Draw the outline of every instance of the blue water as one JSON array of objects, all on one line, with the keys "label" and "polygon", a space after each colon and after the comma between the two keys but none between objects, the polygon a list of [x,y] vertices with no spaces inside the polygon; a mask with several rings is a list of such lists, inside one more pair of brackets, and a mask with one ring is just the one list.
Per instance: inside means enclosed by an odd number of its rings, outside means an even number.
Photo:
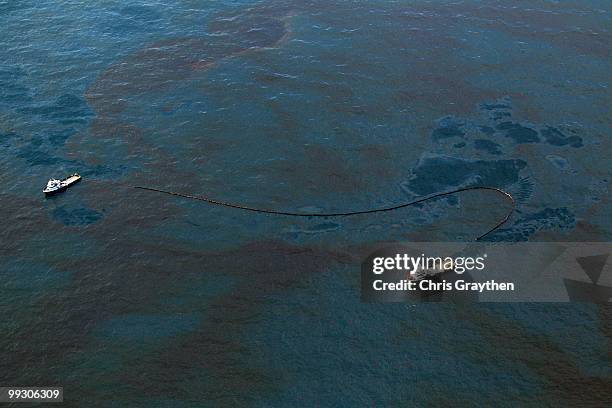
[{"label": "blue water", "polygon": [[[132,185],[146,185],[290,211],[335,211],[389,205],[439,191],[476,184],[498,186],[514,193],[518,210],[508,224],[487,238],[494,241],[611,241],[612,233],[610,202],[611,3],[607,1],[284,1],[18,1],[0,1],[0,200],[6,221],[0,228],[0,385],[63,385],[66,399],[77,406],[248,406],[508,405],[512,403],[603,406],[612,399],[610,346],[612,313],[610,307],[581,304],[372,305],[359,302],[359,261],[385,241],[468,241],[488,230],[505,212],[503,200],[490,193],[476,192],[392,213],[341,219],[296,219],[246,213],[133,189]],[[40,191],[48,178],[78,171],[85,180],[62,195],[45,200]]]}]

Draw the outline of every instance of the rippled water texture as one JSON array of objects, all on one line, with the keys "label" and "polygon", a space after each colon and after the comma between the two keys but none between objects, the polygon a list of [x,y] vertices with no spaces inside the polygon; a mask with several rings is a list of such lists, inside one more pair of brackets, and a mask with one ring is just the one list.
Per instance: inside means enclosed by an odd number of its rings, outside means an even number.
[{"label": "rippled water texture", "polygon": [[[66,400],[81,406],[214,406],[496,405],[510,403],[603,406],[612,399],[611,308],[584,304],[369,305],[359,302],[359,261],[385,241],[470,240],[489,229],[506,211],[504,200],[489,192],[473,192],[392,213],[353,218],[295,219],[240,212],[132,189],[132,185],[146,185],[290,211],[334,211],[382,206],[445,190],[481,183],[510,190],[519,202],[511,222],[487,238],[496,241],[611,241],[612,231],[610,204],[611,4],[607,1],[272,1],[19,1],[0,2],[0,199],[6,220],[0,228],[0,385],[63,385]],[[85,180],[64,194],[45,200],[40,191],[48,178],[78,171]]]}]

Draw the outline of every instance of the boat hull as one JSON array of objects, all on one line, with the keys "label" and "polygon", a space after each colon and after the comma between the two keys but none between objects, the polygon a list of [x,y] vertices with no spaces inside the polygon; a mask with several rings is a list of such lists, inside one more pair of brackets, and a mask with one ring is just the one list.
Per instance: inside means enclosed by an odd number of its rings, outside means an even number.
[{"label": "boat hull", "polygon": [[67,180],[72,178],[72,180],[66,184],[54,190],[48,191],[43,191],[46,197],[52,196],[63,192],[81,180],[81,176],[71,176],[68,178],[64,180]]}]

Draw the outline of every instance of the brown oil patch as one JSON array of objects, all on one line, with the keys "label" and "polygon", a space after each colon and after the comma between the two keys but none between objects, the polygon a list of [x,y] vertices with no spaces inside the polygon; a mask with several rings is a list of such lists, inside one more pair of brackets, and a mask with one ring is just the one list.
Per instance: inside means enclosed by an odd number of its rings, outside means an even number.
[{"label": "brown oil patch", "polygon": [[[169,391],[180,396],[185,381],[196,381],[202,399],[224,402],[236,401],[236,396],[251,394],[264,394],[285,385],[279,374],[259,365],[258,348],[242,341],[250,329],[258,325],[263,311],[273,306],[275,297],[300,287],[308,277],[326,270],[332,265],[346,261],[344,255],[322,249],[307,248],[289,245],[281,242],[256,242],[231,251],[219,253],[210,253],[200,259],[202,269],[240,277],[240,281],[230,293],[216,298],[206,307],[208,316],[197,330],[179,338],[160,351],[155,359],[150,359],[147,364],[133,364],[123,375],[122,379],[138,390],[150,389],[156,380],[141,380],[152,378],[161,371],[165,372],[169,381],[165,382],[166,390],[153,392],[161,396]],[[201,379],[192,377],[197,372],[210,373]]]},{"label": "brown oil patch", "polygon": [[355,192],[366,187],[364,180],[355,173],[353,168],[348,165],[343,154],[338,150],[318,145],[304,146],[302,156],[291,160],[277,161],[252,168],[252,173],[266,174],[271,178],[286,183],[289,191],[300,191],[317,192],[321,193],[333,191],[344,192]]},{"label": "brown oil patch", "polygon": [[[464,304],[455,308],[458,319],[477,326],[479,330],[479,334],[487,344],[496,345],[497,360],[521,364],[544,380],[547,385],[537,398],[548,405],[557,404],[569,406],[604,406],[610,399],[612,387],[612,378],[589,376],[583,373],[576,358],[564,351],[547,336],[534,333],[524,328],[520,324],[504,317],[500,314],[491,312],[484,305],[474,304]],[[457,344],[457,351],[476,362],[482,361],[482,353],[478,348],[467,347]],[[600,311],[600,315],[605,316],[609,315],[609,308],[606,304]],[[562,306],[552,304],[547,307],[558,308]],[[521,307],[531,307],[526,304]]]},{"label": "brown oil patch", "polygon": [[105,70],[85,92],[86,99],[99,115],[117,115],[126,109],[130,99],[142,97],[146,93],[169,88],[192,77],[195,72],[211,69],[221,60],[238,56],[246,52],[250,52],[267,47],[279,46],[287,40],[290,32],[289,22],[294,13],[286,10],[280,11],[265,7],[251,8],[246,12],[231,16],[219,17],[209,25],[209,32],[227,34],[220,40],[193,37],[168,39],[152,43]]},{"label": "brown oil patch", "polygon": [[237,47],[227,47],[226,51],[204,39],[194,38],[177,39],[160,41],[152,44],[139,51],[103,72],[86,91],[85,95],[88,102],[99,115],[109,115],[119,113],[127,107],[127,103],[130,98],[137,97],[152,91],[168,88],[179,81],[189,79],[195,70],[199,70],[206,66],[211,66],[217,59],[237,51]]},{"label": "brown oil patch", "polygon": [[[207,303],[201,303],[203,319],[195,330],[169,339],[151,351],[155,355],[143,360],[148,351],[141,348],[133,355],[116,350],[115,355],[122,359],[121,378],[132,390],[155,389],[149,396],[175,395],[181,398],[185,383],[195,381],[202,399],[230,399],[237,394],[244,395],[247,389],[251,392],[265,392],[269,384],[279,385],[279,379],[259,366],[254,357],[258,351],[254,346],[240,341],[258,321],[258,316],[273,304],[271,300],[301,286],[314,274],[324,272],[334,265],[346,262],[347,257],[341,253],[320,248],[308,248],[270,241],[254,242],[235,249],[217,252],[189,251],[169,243],[155,244],[122,234],[104,241],[99,253],[88,259],[76,259],[62,265],[62,269],[73,273],[72,283],[58,294],[50,293],[29,306],[40,318],[38,324],[24,324],[16,326],[10,337],[12,344],[20,344],[4,361],[4,367],[19,378],[41,381],[60,380],[72,382],[51,369],[61,362],[87,352],[94,352],[112,341],[112,337],[95,338],[93,334],[98,327],[111,319],[129,314],[168,314],[168,307],[162,307],[160,301],[170,299],[211,273],[215,276],[231,275],[237,282],[229,292],[214,297]],[[162,388],[150,386],[159,383],[158,375],[162,371],[166,380]],[[171,307],[172,313],[180,313],[181,306]],[[23,370],[23,361],[28,361],[29,370]],[[204,377],[194,378],[199,373],[206,373]],[[100,375],[96,369],[91,375]]]}]

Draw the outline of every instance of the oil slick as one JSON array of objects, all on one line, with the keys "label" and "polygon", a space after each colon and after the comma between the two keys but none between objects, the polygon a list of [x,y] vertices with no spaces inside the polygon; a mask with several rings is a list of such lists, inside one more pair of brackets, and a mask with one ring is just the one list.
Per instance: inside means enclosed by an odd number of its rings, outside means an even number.
[{"label": "oil slick", "polygon": [[199,37],[192,37],[165,39],[148,45],[104,71],[88,89],[85,94],[88,102],[99,115],[116,115],[125,110],[133,98],[139,99],[145,94],[161,89],[172,87],[204,70],[208,70],[224,59],[234,57],[246,52],[250,52],[280,45],[286,40],[289,33],[289,19],[295,14],[286,7],[272,7],[263,5],[229,14],[220,15],[208,25],[206,34]]}]

